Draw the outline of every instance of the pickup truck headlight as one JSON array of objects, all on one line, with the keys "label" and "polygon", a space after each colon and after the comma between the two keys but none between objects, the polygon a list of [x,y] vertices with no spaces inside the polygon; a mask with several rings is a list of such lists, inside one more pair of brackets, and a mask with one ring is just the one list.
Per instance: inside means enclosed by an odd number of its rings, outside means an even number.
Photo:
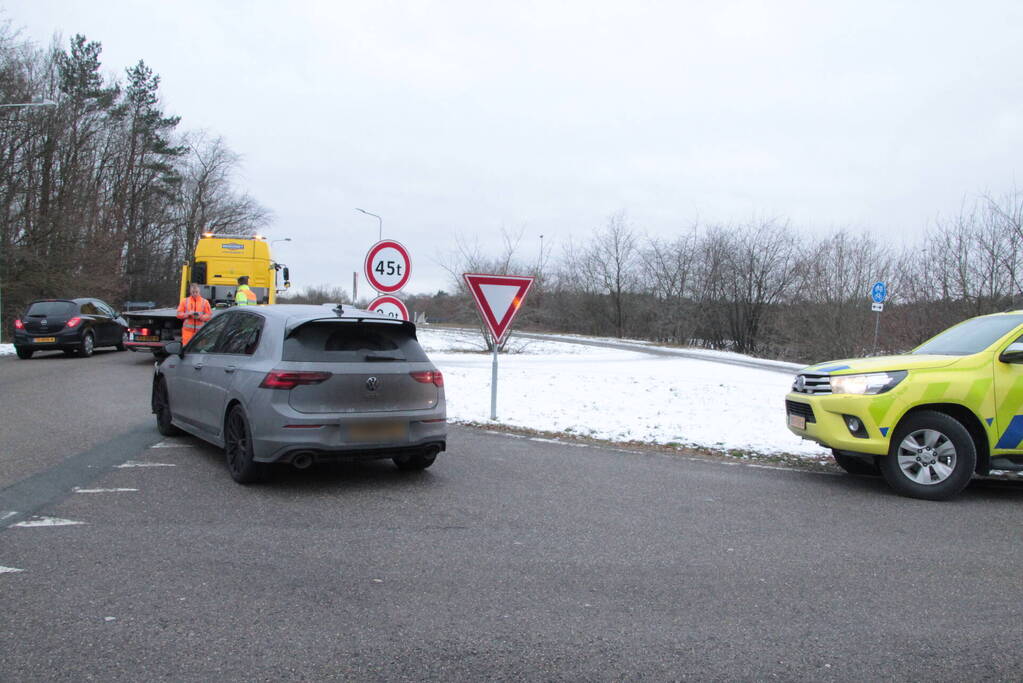
[{"label": "pickup truck headlight", "polygon": [[907,371],[893,371],[876,373],[834,376],[830,378],[832,394],[847,394],[870,395],[883,393],[892,389],[907,376]]}]

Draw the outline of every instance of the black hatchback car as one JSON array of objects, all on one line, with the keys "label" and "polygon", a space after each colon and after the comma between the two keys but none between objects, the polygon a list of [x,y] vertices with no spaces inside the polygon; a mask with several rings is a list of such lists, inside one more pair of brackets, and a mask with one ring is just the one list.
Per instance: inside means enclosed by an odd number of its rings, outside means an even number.
[{"label": "black hatchback car", "polygon": [[22,317],[14,321],[14,344],[17,355],[22,359],[31,358],[34,352],[42,350],[61,350],[68,355],[91,356],[95,348],[113,346],[120,351],[124,351],[124,342],[127,325],[114,309],[101,300],[92,298],[72,299],[46,299],[33,302]]}]

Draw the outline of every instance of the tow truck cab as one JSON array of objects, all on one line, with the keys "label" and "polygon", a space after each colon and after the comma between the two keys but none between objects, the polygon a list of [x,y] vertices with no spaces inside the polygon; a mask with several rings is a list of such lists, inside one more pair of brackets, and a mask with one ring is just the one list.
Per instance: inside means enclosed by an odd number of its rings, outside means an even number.
[{"label": "tow truck cab", "polygon": [[[189,286],[193,281],[199,285],[202,296],[207,299],[214,310],[234,305],[239,276],[248,276],[250,289],[255,293],[257,304],[275,304],[279,280],[283,278],[283,289],[291,287],[288,267],[273,261],[268,242],[260,235],[213,235],[207,232],[198,240],[192,261],[182,264],[178,302],[187,296]],[[176,317],[176,308],[164,308],[124,313],[129,325],[126,347],[133,351],[150,351],[161,348],[169,342],[181,339],[182,321]]]}]

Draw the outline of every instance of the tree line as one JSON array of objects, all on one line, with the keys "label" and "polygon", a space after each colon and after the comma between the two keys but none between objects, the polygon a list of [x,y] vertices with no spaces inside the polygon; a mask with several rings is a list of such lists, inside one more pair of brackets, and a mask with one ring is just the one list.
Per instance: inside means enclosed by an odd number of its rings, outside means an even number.
[{"label": "tree line", "polygon": [[269,222],[270,212],[232,183],[240,160],[221,138],[202,132],[180,130],[180,117],[166,114],[160,98],[160,77],[141,59],[118,79],[102,74],[101,44],[76,34],[65,47],[55,43],[46,50],[24,39],[7,24],[0,25],[0,103],[45,103],[41,106],[0,109],[0,302],[5,339],[10,337],[10,322],[33,298],[93,296],[118,304],[127,300],[151,300],[167,303],[168,295],[177,291],[181,264],[188,259],[201,232],[251,234]]},{"label": "tree line", "polygon": [[[471,324],[479,322],[460,276],[464,272],[531,275],[537,279],[517,322],[519,328],[645,339],[668,344],[710,348],[802,362],[907,351],[944,328],[969,317],[1022,306],[1023,271],[1019,256],[1023,238],[1023,194],[1015,191],[1000,197],[985,195],[965,202],[956,216],[938,221],[924,236],[909,245],[850,230],[837,230],[821,237],[806,233],[782,219],[757,219],[731,224],[693,224],[669,238],[645,237],[623,212],[615,213],[584,242],[564,245],[557,255],[550,242],[531,258],[522,256],[522,232],[505,234],[504,249],[494,258],[477,244],[460,238],[456,249],[442,258],[457,296],[445,292],[409,299],[410,308],[426,312],[431,319]],[[870,309],[869,288],[878,280],[888,283],[889,298],[879,319]]]}]

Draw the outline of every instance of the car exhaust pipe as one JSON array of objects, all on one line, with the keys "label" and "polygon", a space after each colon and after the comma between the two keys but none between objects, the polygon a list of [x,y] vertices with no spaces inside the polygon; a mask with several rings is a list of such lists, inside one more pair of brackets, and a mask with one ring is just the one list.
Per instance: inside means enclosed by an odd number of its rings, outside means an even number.
[{"label": "car exhaust pipe", "polygon": [[304,470],[310,467],[314,461],[312,454],[305,452],[294,455],[290,463],[298,470]]}]

